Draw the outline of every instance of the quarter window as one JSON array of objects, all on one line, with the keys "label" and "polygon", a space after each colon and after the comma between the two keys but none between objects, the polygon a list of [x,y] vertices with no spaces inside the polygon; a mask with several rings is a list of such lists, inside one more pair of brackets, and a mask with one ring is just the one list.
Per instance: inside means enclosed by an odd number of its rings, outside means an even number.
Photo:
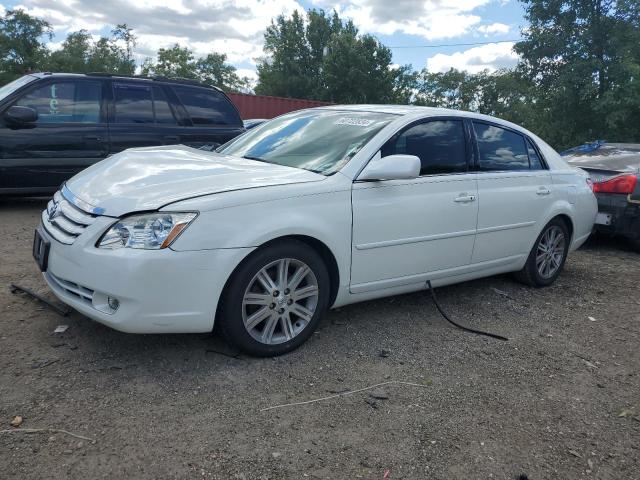
[{"label": "quarter window", "polygon": [[82,81],[80,82],[66,81],[63,82],[51,82],[28,93],[17,101],[15,105],[33,108],[38,114],[37,124],[64,123],[100,123],[100,111],[102,96],[101,82]]},{"label": "quarter window", "polygon": [[531,141],[527,138],[527,146],[530,168],[530,169],[535,170],[541,170],[545,168],[540,157],[533,145]]},{"label": "quarter window", "polygon": [[467,172],[465,140],[462,120],[441,120],[422,123],[409,128],[397,136],[393,138],[383,146],[381,153],[383,157],[395,154],[403,154],[414,155],[420,158],[421,164],[421,175],[445,174]]},{"label": "quarter window", "polygon": [[173,86],[174,89],[179,99],[186,109],[192,121],[195,126],[224,125],[236,125],[241,123],[237,113],[233,107],[223,94],[216,91],[203,88],[193,88],[178,86]]},{"label": "quarter window", "polygon": [[479,164],[480,170],[485,171],[524,170],[529,170],[529,158],[523,135],[492,125],[474,122],[474,126],[479,150]]}]

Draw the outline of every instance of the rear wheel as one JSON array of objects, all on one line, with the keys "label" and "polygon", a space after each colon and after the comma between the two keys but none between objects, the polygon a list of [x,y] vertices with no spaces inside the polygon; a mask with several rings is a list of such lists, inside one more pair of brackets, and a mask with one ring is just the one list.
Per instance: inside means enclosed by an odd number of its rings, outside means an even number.
[{"label": "rear wheel", "polygon": [[551,285],[557,279],[563,268],[567,257],[570,240],[570,236],[565,222],[558,217],[547,224],[537,239],[530,253],[526,263],[523,269],[515,274],[516,278],[520,281],[531,286],[540,287]]},{"label": "rear wheel", "polygon": [[222,332],[228,340],[246,353],[257,356],[276,356],[290,351],[301,345],[312,335],[328,305],[329,295],[329,275],[321,257],[310,247],[301,241],[289,240],[278,244],[274,244],[256,252],[245,261],[234,274],[223,296],[219,321]]}]

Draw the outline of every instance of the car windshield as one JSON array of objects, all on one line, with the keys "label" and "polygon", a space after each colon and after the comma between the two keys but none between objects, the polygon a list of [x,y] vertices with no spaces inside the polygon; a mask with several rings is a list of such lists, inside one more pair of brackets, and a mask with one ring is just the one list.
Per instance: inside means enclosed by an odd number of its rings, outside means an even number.
[{"label": "car windshield", "polygon": [[1,87],[0,88],[0,100],[4,99],[4,98],[23,86],[37,79],[36,77],[30,75],[26,75],[19,78]]},{"label": "car windshield", "polygon": [[279,117],[255,128],[219,148],[220,153],[281,165],[304,169],[325,175],[329,175],[339,170],[377,133],[397,116],[391,114],[354,111],[344,111],[323,109],[296,112]]}]

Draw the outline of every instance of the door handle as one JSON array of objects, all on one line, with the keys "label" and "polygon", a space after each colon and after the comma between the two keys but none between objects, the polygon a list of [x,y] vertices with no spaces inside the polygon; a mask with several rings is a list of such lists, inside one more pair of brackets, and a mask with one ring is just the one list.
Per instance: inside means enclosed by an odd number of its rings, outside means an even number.
[{"label": "door handle", "polygon": [[473,195],[469,195],[465,193],[461,193],[461,194],[453,200],[457,203],[470,203],[475,201],[477,196]]},{"label": "door handle", "polygon": [[96,135],[85,135],[84,138],[85,140],[96,141],[101,141],[102,139],[100,136]]},{"label": "door handle", "polygon": [[178,142],[180,141],[180,137],[176,135],[168,135],[163,137],[166,142]]},{"label": "door handle", "polygon": [[540,187],[539,187],[536,193],[538,195],[545,196],[543,195],[548,195],[552,192],[551,191],[549,188],[542,186]]}]

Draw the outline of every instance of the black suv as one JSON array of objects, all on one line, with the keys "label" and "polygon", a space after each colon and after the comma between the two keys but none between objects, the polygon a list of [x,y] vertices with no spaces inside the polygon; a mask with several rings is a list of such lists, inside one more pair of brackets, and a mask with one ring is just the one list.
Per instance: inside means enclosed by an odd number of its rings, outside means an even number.
[{"label": "black suv", "polygon": [[190,81],[156,77],[130,77],[101,74],[62,74],[40,73],[24,76],[0,88],[0,194],[43,194],[55,191],[61,183],[86,167],[110,155],[132,147],[179,144],[210,149],[231,139],[244,131],[243,123],[235,106],[221,90]]}]

